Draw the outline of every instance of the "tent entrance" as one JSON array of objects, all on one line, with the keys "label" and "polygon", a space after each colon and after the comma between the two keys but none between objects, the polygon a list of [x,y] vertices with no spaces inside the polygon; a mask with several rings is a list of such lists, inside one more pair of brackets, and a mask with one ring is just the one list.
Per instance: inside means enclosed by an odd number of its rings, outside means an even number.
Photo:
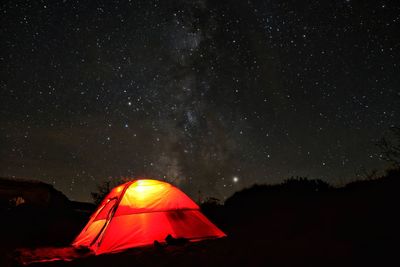
[{"label": "tent entrance", "polygon": [[[120,195],[108,199],[107,203],[104,205],[102,209],[109,207],[107,212],[106,219],[102,227],[99,231],[95,238],[91,242],[90,246],[92,246],[97,243],[97,246],[100,246],[106,230],[108,226],[113,218],[116,211],[127,189],[132,183],[133,182],[130,182],[126,183]],[[98,216],[102,213],[100,212],[99,211]]]},{"label": "tent entrance", "polygon": [[118,198],[116,197],[109,199],[105,205],[100,209],[99,214],[104,210],[108,209],[106,220],[105,220],[103,225],[95,237],[90,244],[90,246],[94,245],[100,237],[104,232],[112,217],[117,207],[118,201],[117,202]]}]

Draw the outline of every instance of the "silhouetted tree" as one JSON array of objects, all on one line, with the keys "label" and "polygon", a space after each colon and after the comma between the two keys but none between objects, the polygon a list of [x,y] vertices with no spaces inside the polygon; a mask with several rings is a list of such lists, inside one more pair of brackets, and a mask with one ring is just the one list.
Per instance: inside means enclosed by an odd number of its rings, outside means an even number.
[{"label": "silhouetted tree", "polygon": [[378,174],[379,174],[377,169],[368,170],[364,167],[361,167],[356,173],[356,175],[358,179],[367,180],[373,180],[379,178]]},{"label": "silhouetted tree", "polygon": [[212,207],[210,208],[218,207],[222,206],[221,201],[220,199],[212,197],[208,197],[205,201],[201,203],[202,210],[203,208],[207,208]]},{"label": "silhouetted tree", "polygon": [[119,178],[121,179],[111,180],[113,181],[109,180],[105,181],[100,184],[97,185],[97,191],[95,192],[91,192],[91,196],[95,205],[99,205],[101,202],[107,195],[112,189],[120,184],[124,183],[130,180],[129,178]]},{"label": "silhouetted tree", "polygon": [[319,179],[309,179],[306,177],[292,177],[290,178],[285,180],[282,184],[282,188],[285,190],[301,192],[308,192],[327,191],[332,188],[329,184]]},{"label": "silhouetted tree", "polygon": [[395,167],[399,168],[400,166],[400,127],[393,127],[392,126],[391,131],[392,138],[383,137],[378,143],[378,145],[382,152],[383,158],[384,159],[389,162],[393,164]]},{"label": "silhouetted tree", "polygon": [[111,181],[106,181],[101,184],[97,185],[97,192],[91,192],[91,196],[95,205],[99,205],[100,203],[109,192],[110,192],[111,188]]}]

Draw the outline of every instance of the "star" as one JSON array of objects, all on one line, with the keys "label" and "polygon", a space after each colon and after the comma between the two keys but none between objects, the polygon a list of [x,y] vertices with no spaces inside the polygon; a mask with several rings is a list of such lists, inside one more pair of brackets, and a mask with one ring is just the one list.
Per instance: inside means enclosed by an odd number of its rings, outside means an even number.
[{"label": "star", "polygon": [[[156,1],[158,5],[142,5],[136,1],[109,1],[88,10],[83,1],[59,5],[31,5],[27,0],[17,5],[12,1],[2,7],[2,38],[0,83],[1,101],[0,176],[34,178],[54,184],[73,200],[91,201],[90,193],[110,177],[145,175],[153,178],[178,177],[175,182],[195,199],[200,189],[205,196],[221,198],[228,197],[246,185],[278,183],[294,175],[323,179],[334,185],[345,180],[351,181],[361,166],[384,171],[388,165],[375,143],[400,121],[398,65],[400,51],[396,46],[400,1],[355,5],[353,1],[320,1],[316,4],[303,6],[295,1],[284,5],[279,0],[272,0],[266,5],[261,1],[242,1],[240,5],[229,4],[225,1]],[[73,190],[69,191],[70,177],[75,176],[76,169],[87,171],[75,178]],[[47,22],[34,19],[31,14],[40,14]]]}]

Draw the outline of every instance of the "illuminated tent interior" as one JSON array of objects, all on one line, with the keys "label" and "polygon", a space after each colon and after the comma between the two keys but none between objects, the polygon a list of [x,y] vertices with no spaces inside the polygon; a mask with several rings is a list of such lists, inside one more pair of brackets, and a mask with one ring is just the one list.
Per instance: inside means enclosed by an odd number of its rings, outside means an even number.
[{"label": "illuminated tent interior", "polygon": [[200,211],[199,206],[180,190],[168,183],[156,180],[144,179],[125,183],[113,189],[106,197],[92,215],[88,223],[72,243],[74,247],[87,247],[97,254],[114,252],[135,247],[153,244],[155,240],[164,244],[166,236],[170,234],[175,238],[185,238],[192,242],[204,239],[224,237],[226,235],[206,218]]}]

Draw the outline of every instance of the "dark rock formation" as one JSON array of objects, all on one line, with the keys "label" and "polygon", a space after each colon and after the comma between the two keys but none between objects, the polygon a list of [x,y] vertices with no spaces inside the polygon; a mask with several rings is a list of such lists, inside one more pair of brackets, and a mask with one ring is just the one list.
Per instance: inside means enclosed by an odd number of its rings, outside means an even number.
[{"label": "dark rock formation", "polygon": [[62,207],[64,208],[70,206],[70,202],[66,196],[52,186],[43,182],[31,180],[24,180],[8,178],[0,178],[0,208],[11,208],[19,206],[22,206],[38,208],[58,208]]}]

